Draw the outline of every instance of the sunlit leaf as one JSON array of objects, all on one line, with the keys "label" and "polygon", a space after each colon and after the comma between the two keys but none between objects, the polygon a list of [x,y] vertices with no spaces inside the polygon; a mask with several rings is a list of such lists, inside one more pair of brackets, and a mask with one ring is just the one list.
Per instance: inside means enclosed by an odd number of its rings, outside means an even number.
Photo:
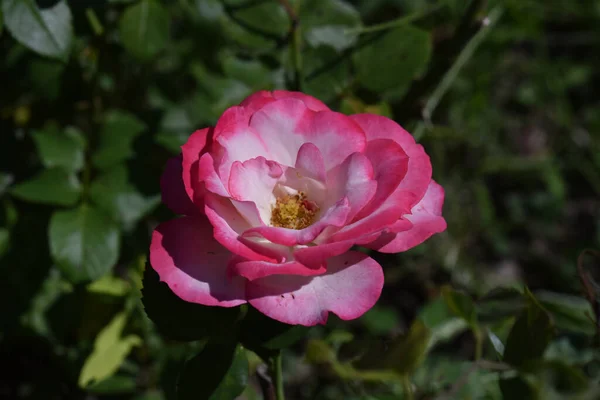
[{"label": "sunlit leaf", "polygon": [[66,211],[56,211],[51,218],[49,228],[49,240],[52,257],[62,271],[71,281],[76,282],[95,280],[110,271],[117,261],[119,253],[120,244],[119,231],[116,225],[104,214],[92,206],[84,204],[74,209]]},{"label": "sunlit leaf", "polygon": [[76,204],[80,197],[81,191],[81,184],[76,175],[61,168],[50,168],[44,170],[32,178],[26,181],[18,183],[11,188],[10,193],[14,196],[20,199],[31,202],[45,204],[65,206],[70,206]]},{"label": "sunlit leaf", "polygon": [[80,387],[85,387],[94,382],[96,383],[101,382],[115,373],[123,362],[133,347],[141,344],[141,339],[135,335],[122,336],[123,329],[127,320],[127,315],[124,311],[115,316],[113,320],[99,333],[94,343],[94,350],[91,355],[87,358],[81,371],[78,382]]},{"label": "sunlit leaf", "polygon": [[73,128],[68,128],[63,131],[59,130],[57,126],[50,126],[45,129],[33,132],[32,136],[35,142],[41,159],[44,165],[49,168],[54,167],[62,167],[71,171],[78,171],[82,169],[84,164],[84,158],[85,140],[82,134],[77,130]]},{"label": "sunlit leaf", "polygon": [[355,30],[361,26],[361,21],[359,13],[354,9],[352,5],[340,0],[309,0],[303,2],[300,8],[300,13],[299,18],[302,22],[302,32],[308,44],[315,48],[324,45],[328,46],[339,52],[349,47],[355,43],[358,32]]},{"label": "sunlit leaf", "polygon": [[91,283],[87,286],[87,290],[90,292],[110,295],[115,296],[125,296],[132,289],[128,282],[120,278],[109,275],[107,275]]},{"label": "sunlit leaf", "polygon": [[32,50],[42,55],[63,60],[68,58],[73,38],[73,30],[71,13],[66,1],[62,0],[54,4],[51,8],[39,9],[35,0],[2,0],[3,19],[7,29],[17,41]]}]

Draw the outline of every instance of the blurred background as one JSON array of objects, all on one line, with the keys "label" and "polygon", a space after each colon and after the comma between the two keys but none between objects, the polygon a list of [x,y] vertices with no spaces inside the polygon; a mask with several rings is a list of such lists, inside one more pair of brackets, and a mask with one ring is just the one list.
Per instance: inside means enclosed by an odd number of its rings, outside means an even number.
[{"label": "blurred background", "polygon": [[[379,304],[357,321],[343,322],[332,316],[326,326],[313,328],[284,353],[284,375],[288,399],[403,399],[405,383],[366,371],[377,368],[377,355],[392,348],[400,360],[393,368],[411,379],[415,399],[599,399],[600,354],[596,346],[596,286],[593,271],[599,262],[596,254],[583,250],[600,248],[600,2],[593,0],[94,0],[0,0],[0,371],[0,399],[100,399],[175,400],[177,374],[191,354],[202,347],[202,341],[169,340],[146,316],[140,293],[150,234],[155,225],[174,216],[160,201],[159,179],[165,163],[194,130],[214,124],[221,113],[258,89],[300,89],[344,113],[370,112],[390,116],[411,132],[431,156],[435,179],[445,187],[447,231],[403,254],[373,255],[385,268],[386,284]],[[230,376],[235,388],[218,398],[261,399],[261,362],[254,352],[245,351],[249,368]]]}]

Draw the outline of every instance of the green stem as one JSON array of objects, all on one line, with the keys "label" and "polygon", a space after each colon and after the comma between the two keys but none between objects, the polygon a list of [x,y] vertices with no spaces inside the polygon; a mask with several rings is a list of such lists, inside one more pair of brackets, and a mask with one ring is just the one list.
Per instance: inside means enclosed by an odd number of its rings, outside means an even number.
[{"label": "green stem", "polygon": [[89,23],[96,36],[101,36],[104,32],[104,28],[97,16],[92,8],[86,8],[85,13]]},{"label": "green stem", "polygon": [[500,6],[496,6],[489,14],[485,22],[479,31],[471,39],[461,52],[452,66],[447,72],[426,103],[422,113],[426,124],[430,124],[432,114],[443,97],[449,89],[461,70],[487,36],[489,32],[499,19],[503,12],[503,10]]},{"label": "green stem", "polygon": [[300,42],[301,40],[300,30],[296,28],[293,33],[292,43],[291,48],[293,65],[294,69],[294,82],[295,90],[302,91],[302,66],[300,50],[301,46]]},{"label": "green stem", "polygon": [[271,379],[272,379],[275,390],[275,400],[285,400],[285,399],[282,370],[282,355],[280,349],[275,355],[271,357],[269,365]]},{"label": "green stem", "polygon": [[438,10],[443,5],[439,4],[424,10],[405,16],[401,17],[397,19],[366,27],[361,27],[357,28],[349,29],[344,32],[347,34],[356,33],[361,34],[380,31],[405,25],[409,24],[426,16]]},{"label": "green stem", "polygon": [[289,33],[290,55],[294,75],[291,85],[292,90],[302,91],[302,73],[301,50],[301,36],[299,26],[298,12],[300,5],[300,1],[296,1],[296,8],[293,7],[289,0],[278,0],[281,5],[285,10],[288,15],[291,24]]},{"label": "green stem", "polygon": [[404,399],[407,400],[413,400],[414,398],[412,387],[412,384],[408,375],[403,375],[402,378],[402,383],[404,394]]}]

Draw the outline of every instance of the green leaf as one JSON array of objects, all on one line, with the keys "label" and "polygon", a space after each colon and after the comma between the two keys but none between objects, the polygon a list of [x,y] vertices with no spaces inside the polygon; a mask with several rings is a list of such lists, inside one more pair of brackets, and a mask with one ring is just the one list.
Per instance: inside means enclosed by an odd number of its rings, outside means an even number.
[{"label": "green leaf", "polygon": [[276,44],[284,39],[289,31],[290,27],[290,20],[284,9],[278,2],[264,1],[258,2],[247,2],[243,6],[235,7],[226,7],[226,12],[229,16],[220,18],[221,28],[224,34],[229,38],[248,49],[262,52],[274,48]]},{"label": "green leaf", "polygon": [[545,291],[538,291],[536,297],[542,306],[550,313],[557,328],[575,333],[581,333],[587,335],[594,335],[596,331],[592,317],[593,313],[592,307],[588,301],[581,297]]},{"label": "green leaf", "polygon": [[107,275],[89,284],[87,287],[88,292],[111,295],[112,296],[123,296],[127,295],[131,291],[131,287],[128,282],[120,278],[109,275]]},{"label": "green leaf", "polygon": [[552,322],[548,314],[526,288],[526,296],[528,301],[528,305],[515,322],[507,338],[503,361],[520,368],[538,360],[542,357],[554,333]]},{"label": "green leaf", "polygon": [[100,211],[92,206],[84,204],[72,210],[55,212],[51,218],[49,228],[49,239],[51,255],[64,274],[73,282],[79,282],[97,279],[109,272],[118,260],[120,242],[119,231],[116,225]]},{"label": "green leaf", "polygon": [[564,394],[584,392],[589,386],[588,379],[584,373],[580,369],[570,366],[564,362],[556,360],[544,363],[542,373],[544,376],[546,381],[550,383],[557,392]]},{"label": "green leaf", "polygon": [[224,5],[222,0],[195,0],[194,2],[197,10],[200,17],[207,21],[216,21],[223,16],[224,12]]},{"label": "green leaf", "polygon": [[158,275],[148,263],[143,276],[142,301],[147,315],[154,323],[161,334],[173,340],[192,341],[204,339],[210,336],[218,336],[231,332],[240,315],[241,307],[226,308],[205,306],[184,301],[175,295],[165,283],[160,281]]},{"label": "green leaf", "polygon": [[305,92],[322,100],[327,103],[333,101],[348,88],[351,76],[350,73],[350,57],[341,58],[336,54],[335,50],[325,46],[321,46],[318,48],[308,48],[303,55],[303,68],[307,73],[304,79]]},{"label": "green leaf", "polygon": [[[209,341],[200,353],[187,362],[179,377],[177,388],[177,399],[182,400],[196,400],[200,399],[217,400],[233,400],[242,393],[248,383],[248,362],[245,352],[242,347],[233,342],[222,343]],[[201,384],[198,383],[201,378]]]},{"label": "green leaf", "polygon": [[90,194],[91,200],[123,227],[126,231],[130,231],[137,223],[141,218],[153,210],[160,202],[160,195],[147,197],[143,195],[134,187],[128,182],[127,171],[125,165],[118,165],[104,171],[93,183],[90,188]]},{"label": "green leaf", "polygon": [[127,8],[121,17],[119,24],[119,33],[124,47],[134,56],[142,60],[147,60],[152,58],[165,48],[168,42],[170,26],[169,14],[165,8],[156,0],[141,0],[141,1]]},{"label": "green leaf", "polygon": [[328,46],[339,52],[351,46],[355,43],[357,36],[357,32],[351,30],[361,27],[361,22],[360,15],[356,9],[346,2],[339,0],[308,0],[303,2],[300,8],[299,20],[301,21],[302,33],[307,43],[311,46],[316,48],[323,45]]},{"label": "green leaf", "polygon": [[1,0],[5,26],[15,39],[23,45],[39,54],[64,61],[68,58],[73,38],[73,30],[71,13],[66,1],[62,0],[50,8],[40,10],[37,6],[35,0]]},{"label": "green leaf", "polygon": [[467,329],[468,326],[464,319],[455,316],[453,312],[449,308],[442,295],[429,303],[420,310],[418,317],[429,330],[431,334],[428,346],[430,349],[439,343],[445,342],[450,340]]},{"label": "green leaf", "polygon": [[512,287],[500,287],[492,290],[479,299],[477,303],[477,315],[479,321],[497,321],[504,318],[513,316],[520,313],[525,307],[525,302],[522,293],[522,291]]},{"label": "green leaf", "polygon": [[508,400],[516,399],[531,400],[542,400],[540,389],[534,382],[521,376],[516,376],[516,377],[501,379],[499,383],[503,399]]},{"label": "green leaf", "polygon": [[31,61],[29,65],[29,78],[36,91],[50,100],[56,100],[60,94],[62,73],[65,69],[65,64],[59,61],[48,59],[37,58]]},{"label": "green leaf", "polygon": [[62,167],[70,171],[78,171],[82,169],[84,164],[84,159],[85,139],[79,131],[73,128],[68,128],[62,132],[55,126],[50,126],[40,131],[34,131],[32,135],[42,162],[44,166],[48,168],[57,167]]},{"label": "green leaf", "polygon": [[94,351],[86,360],[79,376],[79,386],[84,388],[93,382],[98,383],[111,376],[117,371],[133,347],[142,344],[141,339],[135,335],[129,335],[125,337],[121,337],[127,318],[127,312],[121,312],[115,316],[111,322],[99,333],[94,343]]},{"label": "green leaf", "polygon": [[397,91],[407,86],[427,66],[432,50],[430,33],[411,26],[402,26],[386,32],[375,34],[365,41],[360,49],[355,53],[354,57],[358,80],[365,87],[376,92]]},{"label": "green leaf", "polygon": [[10,191],[12,195],[20,199],[31,202],[45,204],[65,206],[71,206],[77,203],[80,197],[81,191],[81,185],[76,175],[61,168],[52,168],[44,170],[30,180],[15,185]]},{"label": "green leaf", "polygon": [[449,309],[456,315],[460,317],[472,327],[476,327],[477,323],[477,319],[475,306],[470,296],[455,290],[448,286],[442,287],[442,295]]},{"label": "green leaf", "polygon": [[104,169],[119,163],[127,159],[133,155],[132,145],[134,140],[145,128],[145,124],[131,114],[120,111],[112,111],[107,114],[101,131],[99,137],[99,145],[92,159],[93,163],[97,168]]},{"label": "green leaf", "polygon": [[255,89],[263,89],[272,84],[273,76],[273,72],[269,69],[261,62],[253,59],[246,59],[238,57],[229,52],[223,52],[220,56],[221,63],[225,76],[235,79]]},{"label": "green leaf", "polygon": [[[497,372],[477,368],[475,362],[465,361],[450,356],[436,355],[430,355],[412,376],[412,380],[421,393],[443,393],[446,389],[455,387],[453,391],[453,396],[437,396],[432,398],[440,400],[444,398],[455,400],[500,400],[499,390],[496,376]],[[452,386],[460,381],[461,385]]]},{"label": "green leaf", "polygon": [[133,400],[165,400],[165,396],[163,395],[162,391],[155,390],[151,390],[146,393],[142,394],[139,395],[133,398]]},{"label": "green leaf", "polygon": [[376,305],[362,316],[360,320],[369,332],[374,335],[383,335],[388,334],[399,325],[399,321],[397,313],[395,309],[391,307],[380,306]]},{"label": "green leaf", "polygon": [[113,375],[99,382],[90,385],[86,387],[86,391],[90,393],[99,394],[112,395],[130,393],[135,393],[137,390],[136,378],[131,376]]},{"label": "green leaf", "polygon": [[13,180],[13,176],[7,173],[0,172],[0,197],[5,192],[8,187],[12,184]]},{"label": "green leaf", "polygon": [[215,74],[206,69],[204,65],[197,63],[193,63],[190,69],[192,74],[198,83],[201,89],[208,97],[212,101],[209,105],[213,115],[218,116],[227,108],[240,102],[253,91],[248,86],[242,82]]},{"label": "green leaf", "polygon": [[252,307],[250,307],[240,327],[240,342],[247,348],[253,351],[263,358],[277,350],[288,347],[302,338],[306,337],[309,327],[298,325],[291,325],[282,323],[267,317]]},{"label": "green leaf", "polygon": [[422,362],[426,356],[431,333],[427,327],[418,319],[413,322],[409,331],[393,340],[389,347],[384,359],[384,365],[390,368],[401,375],[407,375],[412,373]]}]

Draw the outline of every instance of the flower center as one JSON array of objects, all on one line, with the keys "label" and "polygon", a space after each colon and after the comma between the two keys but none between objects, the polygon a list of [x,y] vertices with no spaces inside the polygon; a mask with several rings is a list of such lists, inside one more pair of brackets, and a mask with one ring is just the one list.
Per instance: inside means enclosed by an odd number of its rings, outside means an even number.
[{"label": "flower center", "polygon": [[307,200],[305,193],[299,192],[293,195],[286,195],[276,199],[276,204],[272,207],[271,222],[272,226],[299,230],[310,226],[314,221],[315,216],[318,211],[316,204]]}]

